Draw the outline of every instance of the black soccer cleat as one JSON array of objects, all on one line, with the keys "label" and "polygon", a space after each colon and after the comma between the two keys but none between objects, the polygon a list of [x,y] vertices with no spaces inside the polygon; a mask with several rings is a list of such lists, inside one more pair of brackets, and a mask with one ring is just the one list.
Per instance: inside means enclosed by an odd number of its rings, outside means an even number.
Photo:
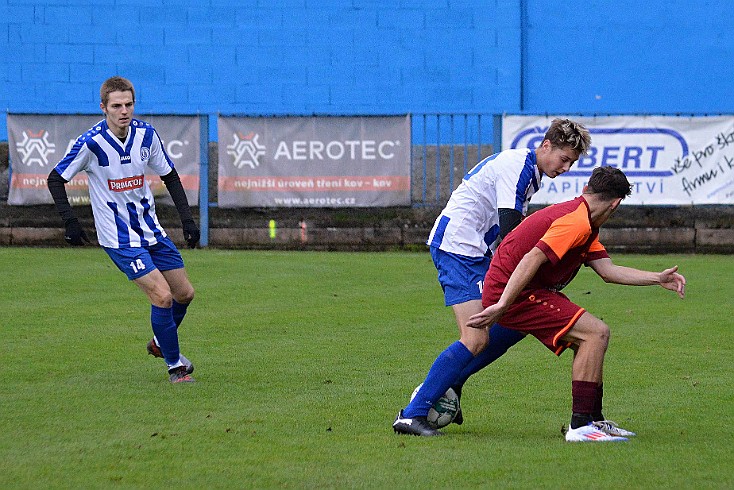
[{"label": "black soccer cleat", "polygon": [[463,415],[461,407],[459,405],[459,408],[452,422],[458,425],[462,425],[463,423]]},{"label": "black soccer cleat", "polygon": [[187,370],[186,366],[180,366],[173,368],[168,371],[169,375],[169,379],[171,383],[175,384],[180,383],[191,383],[195,381],[193,377],[191,377]]},{"label": "black soccer cleat", "polygon": [[452,387],[457,396],[457,405],[458,409],[456,414],[451,422],[458,425],[462,425],[464,420],[463,419],[463,414],[460,401],[462,392],[462,387],[460,386],[458,387]]},{"label": "black soccer cleat", "polygon": [[425,416],[410,418],[403,418],[403,411],[401,410],[392,425],[395,433],[419,436],[424,436],[428,437],[433,436],[441,436],[444,434],[430,426]]},{"label": "black soccer cleat", "polygon": [[[148,354],[158,358],[164,358],[159,346],[155,343],[155,338],[152,338],[148,343],[146,347]],[[180,353],[180,359],[186,367],[186,371],[189,375],[193,373],[194,369],[194,365],[184,356]]]}]

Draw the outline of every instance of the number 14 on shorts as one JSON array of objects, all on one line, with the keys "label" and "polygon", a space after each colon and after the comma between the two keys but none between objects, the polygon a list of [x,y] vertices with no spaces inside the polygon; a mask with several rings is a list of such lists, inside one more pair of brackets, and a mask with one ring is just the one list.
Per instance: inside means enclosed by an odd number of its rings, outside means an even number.
[{"label": "number 14 on shorts", "polygon": [[134,273],[138,273],[138,272],[146,269],[146,267],[144,263],[141,259],[137,259],[135,260],[130,262],[130,266]]}]

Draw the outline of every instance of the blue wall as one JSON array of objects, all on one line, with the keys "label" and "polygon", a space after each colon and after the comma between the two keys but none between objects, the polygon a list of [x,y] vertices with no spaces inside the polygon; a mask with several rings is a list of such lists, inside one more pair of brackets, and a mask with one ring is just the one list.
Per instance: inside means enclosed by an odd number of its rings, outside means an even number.
[{"label": "blue wall", "polygon": [[704,114],[734,112],[734,100],[730,95],[734,88],[734,4],[729,0],[690,1],[678,0],[587,0],[575,2],[545,2],[541,0],[527,0],[527,43],[526,86],[523,108],[526,112],[617,113],[667,113]]},{"label": "blue wall", "polygon": [[[7,140],[5,112],[98,113],[100,82],[116,73],[132,79],[138,92],[137,113],[366,114],[441,112],[520,113],[733,113],[731,66],[734,56],[734,23],[729,0],[691,2],[680,0],[552,2],[541,0],[125,0],[94,2],[87,0],[0,0],[0,140]],[[483,141],[492,141],[492,129],[490,123],[482,128]]]}]

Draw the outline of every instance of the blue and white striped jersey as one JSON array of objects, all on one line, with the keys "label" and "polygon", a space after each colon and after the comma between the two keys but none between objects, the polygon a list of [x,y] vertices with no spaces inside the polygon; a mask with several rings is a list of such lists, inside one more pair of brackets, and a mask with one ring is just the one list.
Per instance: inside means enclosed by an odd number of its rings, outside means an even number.
[{"label": "blue and white striped jersey", "polygon": [[145,168],[149,167],[160,176],[170,173],[174,166],[167,154],[157,133],[151,124],[133,118],[125,141],[120,141],[110,130],[104,119],[79,137],[68,154],[54,168],[68,183],[80,170],[88,174],[90,196],[95,225],[100,245],[110,248],[139,247],[153,245],[166,235],[156,216],[153,195],[145,179]]},{"label": "blue and white striped jersey", "polygon": [[452,194],[446,206],[436,220],[428,239],[427,244],[448,252],[473,257],[485,256],[488,250],[493,253],[499,242],[499,208],[515,209],[525,216],[531,196],[539,189],[542,174],[537,166],[535,150],[526,149],[509,149],[485,158],[466,174],[461,183]]}]

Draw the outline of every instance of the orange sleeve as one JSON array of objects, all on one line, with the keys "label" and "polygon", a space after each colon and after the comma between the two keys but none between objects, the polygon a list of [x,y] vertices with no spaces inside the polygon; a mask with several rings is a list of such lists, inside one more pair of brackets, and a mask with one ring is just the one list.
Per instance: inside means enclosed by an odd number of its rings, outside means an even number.
[{"label": "orange sleeve", "polygon": [[[589,221],[588,212],[586,206],[580,206],[574,211],[564,215],[556,219],[551,225],[540,240],[555,254],[555,258],[550,256],[548,258],[553,262],[555,262],[564,256],[567,251],[583,244],[587,241],[591,233],[591,229]],[[595,240],[592,249],[596,244],[603,249],[598,240]]]},{"label": "orange sleeve", "polygon": [[609,256],[605,248],[599,240],[597,236],[592,243],[589,249],[587,256],[587,261],[591,261],[603,258],[609,257]]}]

